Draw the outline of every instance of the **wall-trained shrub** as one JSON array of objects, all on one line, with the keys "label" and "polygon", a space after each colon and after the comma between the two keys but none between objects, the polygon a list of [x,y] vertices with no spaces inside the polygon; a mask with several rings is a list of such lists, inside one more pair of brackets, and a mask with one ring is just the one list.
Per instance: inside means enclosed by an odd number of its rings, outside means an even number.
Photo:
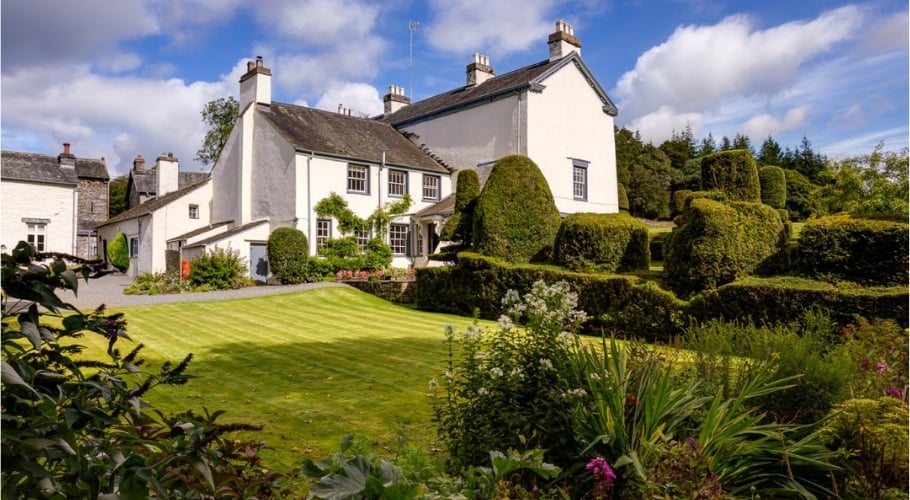
[{"label": "wall-trained shrub", "polygon": [[626,214],[609,214],[578,213],[568,215],[560,224],[554,247],[554,261],[572,270],[581,271],[587,270],[592,271],[621,272],[638,269],[648,269],[650,262],[648,242],[648,228],[644,223]]},{"label": "wall-trained shrub", "polygon": [[808,221],[801,232],[799,246],[799,258],[801,270],[804,275],[821,279],[843,280],[866,284],[908,284],[908,224],[904,222],[853,218],[845,215],[822,218]]},{"label": "wall-trained shrub", "polygon": [[472,169],[463,169],[458,172],[455,199],[455,205],[453,214],[446,223],[441,232],[440,237],[443,241],[460,241],[466,246],[470,246],[472,241],[474,209],[481,190],[478,176],[476,171]]},{"label": "wall-trained shrub", "polygon": [[784,209],[786,205],[787,195],[787,190],[786,177],[783,169],[776,166],[764,166],[759,171],[759,175],[761,191],[761,201],[771,206],[776,209]]},{"label": "wall-trained shrub", "polygon": [[118,233],[108,245],[107,250],[107,255],[110,263],[120,271],[124,271],[129,268],[130,261],[128,244],[127,239],[124,233]]},{"label": "wall-trained shrub", "polygon": [[722,191],[735,200],[757,202],[761,201],[760,183],[758,174],[758,170],[751,152],[747,150],[730,150],[716,153],[703,157],[701,163],[701,173],[702,189]]},{"label": "wall-trained shrub", "polygon": [[474,250],[482,254],[506,259],[512,262],[529,262],[532,258],[547,259],[551,251],[560,222],[560,216],[548,184],[540,169],[530,158],[520,155],[510,155],[496,161],[478,199],[475,209],[473,225]]},{"label": "wall-trained shrub", "polygon": [[668,286],[679,295],[688,296],[699,291],[720,286],[751,274],[763,266],[774,267],[765,262],[771,259],[779,260],[785,243],[784,227],[777,212],[769,206],[758,203],[735,202],[727,205],[708,199],[694,199],[683,215],[683,225],[674,229],[664,241],[664,279]]},{"label": "wall-trained shrub", "polygon": [[309,250],[308,240],[303,232],[295,228],[285,227],[275,229],[269,237],[267,244],[268,262],[272,275],[284,284],[293,284],[305,282],[307,275],[307,261]]}]

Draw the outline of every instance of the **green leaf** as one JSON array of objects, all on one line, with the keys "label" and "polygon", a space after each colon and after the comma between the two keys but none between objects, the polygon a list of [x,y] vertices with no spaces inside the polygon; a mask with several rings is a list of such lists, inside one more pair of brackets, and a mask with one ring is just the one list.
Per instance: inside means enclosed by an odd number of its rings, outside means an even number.
[{"label": "green leaf", "polygon": [[367,475],[371,469],[368,461],[364,457],[358,456],[344,466],[340,472],[324,477],[315,485],[311,488],[310,493],[315,496],[327,500],[340,500],[355,497],[365,490],[366,485]]},{"label": "green leaf", "polygon": [[30,341],[34,348],[38,349],[41,345],[41,335],[36,325],[30,321],[20,322],[21,333]]},{"label": "green leaf", "polygon": [[25,387],[31,391],[36,397],[39,396],[38,392],[33,389],[30,384],[23,380],[13,367],[6,362],[0,361],[0,372],[2,372],[2,383],[8,385],[16,385]]},{"label": "green leaf", "polygon": [[67,285],[73,292],[77,294],[78,290],[78,276],[74,271],[70,270],[66,270],[60,274],[61,277]]}]

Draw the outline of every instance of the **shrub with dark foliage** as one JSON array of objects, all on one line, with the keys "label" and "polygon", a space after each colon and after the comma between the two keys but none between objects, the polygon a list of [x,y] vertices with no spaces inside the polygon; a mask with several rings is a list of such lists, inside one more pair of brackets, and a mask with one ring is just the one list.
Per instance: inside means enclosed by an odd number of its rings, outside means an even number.
[{"label": "shrub with dark foliage", "polygon": [[560,220],[560,215],[547,182],[539,168],[530,158],[520,155],[510,155],[496,161],[480,195],[475,209],[473,231],[474,249],[481,254],[502,258],[512,262],[527,262],[532,259],[547,260],[551,252]]},{"label": "shrub with dark foliage", "polygon": [[785,209],[787,198],[787,191],[786,176],[782,168],[775,166],[764,166],[759,171],[759,176],[761,188],[761,201],[771,206],[776,209]]},{"label": "shrub with dark foliage", "polygon": [[309,248],[306,236],[303,232],[295,228],[286,227],[276,229],[269,237],[267,247],[269,266],[273,276],[285,284],[293,284],[305,282],[307,275],[307,263]]},{"label": "shrub with dark foliage", "polygon": [[569,215],[561,221],[554,248],[554,261],[572,270],[581,270],[615,272],[621,272],[638,269],[648,269],[650,261],[648,242],[648,228],[644,223],[626,214],[605,214],[578,213]]},{"label": "shrub with dark foliage", "polygon": [[703,157],[701,163],[701,180],[702,189],[722,191],[733,199],[742,201],[757,202],[761,201],[760,185],[757,167],[751,153],[747,150],[730,150],[716,153]]},{"label": "shrub with dark foliage", "polygon": [[445,241],[461,241],[464,247],[470,246],[472,241],[473,221],[474,208],[480,193],[479,179],[476,170],[466,169],[458,171],[454,213],[445,224],[439,238]]},{"label": "shrub with dark foliage", "polygon": [[630,208],[628,196],[625,187],[622,183],[617,184],[618,198],[618,207],[621,213],[629,213],[629,208]]}]

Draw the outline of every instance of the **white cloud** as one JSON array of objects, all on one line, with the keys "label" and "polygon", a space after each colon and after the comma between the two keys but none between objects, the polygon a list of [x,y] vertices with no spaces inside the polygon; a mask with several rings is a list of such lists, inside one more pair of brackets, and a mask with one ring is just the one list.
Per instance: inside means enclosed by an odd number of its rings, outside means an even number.
[{"label": "white cloud", "polygon": [[908,50],[908,23],[910,23],[910,16],[907,11],[902,11],[880,19],[875,19],[871,24],[868,29],[863,30],[859,45],[860,49],[875,51],[899,49],[905,52]]},{"label": "white cloud", "polygon": [[315,106],[316,108],[331,111],[337,111],[339,105],[352,110],[353,116],[374,116],[383,113],[383,106],[379,92],[376,88],[369,84],[345,82],[332,84],[321,96]]},{"label": "white cloud", "polygon": [[377,37],[368,37],[351,42],[343,42],[325,51],[279,55],[273,67],[273,84],[301,98],[316,96],[325,91],[329,82],[340,81],[362,80],[374,77],[378,74],[378,62],[385,47],[385,42]]},{"label": "white cloud", "polygon": [[269,26],[280,36],[292,40],[318,46],[330,46],[346,41],[355,40],[369,37],[379,13],[379,7],[360,0],[265,0],[256,5],[255,12],[260,21]]},{"label": "white cloud", "polygon": [[762,138],[777,135],[782,132],[794,129],[805,124],[807,116],[810,110],[810,105],[803,105],[788,110],[782,118],[776,117],[768,113],[763,113],[752,117],[741,128],[743,134],[751,138]]},{"label": "white cloud", "polygon": [[639,132],[645,142],[651,142],[658,145],[670,137],[674,131],[679,132],[685,130],[687,126],[691,128],[693,134],[698,135],[704,124],[705,120],[703,115],[695,112],[679,113],[667,106],[662,106],[652,112],[634,119],[629,123],[628,128]]},{"label": "white cloud", "polygon": [[614,90],[624,114],[633,118],[646,116],[661,107],[667,107],[675,113],[699,112],[709,110],[728,98],[739,95],[753,95],[772,96],[783,91],[793,82],[802,64],[829,51],[836,44],[850,38],[861,23],[862,13],[857,7],[847,6],[824,13],[810,22],[793,22],[763,30],[754,29],[749,18],[743,15],[731,16],[712,26],[687,26],[678,28],[666,42],[649,50],[640,56],[634,69],[623,75]]},{"label": "white cloud", "polygon": [[[504,55],[524,50],[533,43],[537,43],[552,30],[555,19],[550,17],[557,0],[462,0],[458,1],[444,0],[430,0],[429,6],[434,18],[425,28],[431,45],[439,51],[457,53],[468,53],[477,51],[493,57]],[[495,58],[492,62],[495,68]]]}]

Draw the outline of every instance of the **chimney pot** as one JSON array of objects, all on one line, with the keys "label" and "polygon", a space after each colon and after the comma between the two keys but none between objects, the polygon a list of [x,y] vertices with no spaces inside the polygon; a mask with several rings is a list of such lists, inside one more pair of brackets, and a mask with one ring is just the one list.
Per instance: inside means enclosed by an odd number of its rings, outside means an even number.
[{"label": "chimney pot", "polygon": [[65,155],[69,155],[70,153],[70,143],[66,142],[64,142],[63,145],[64,149],[64,153]]},{"label": "chimney pot", "polygon": [[565,22],[560,20],[556,22],[556,29],[548,38],[549,51],[550,55],[549,60],[553,61],[569,55],[572,51],[580,53],[581,45],[580,41],[574,34],[574,26]]},{"label": "chimney pot", "polygon": [[466,67],[466,86],[469,87],[479,85],[489,79],[494,77],[495,73],[493,68],[490,65],[489,57],[478,53],[473,53],[473,62]]}]

